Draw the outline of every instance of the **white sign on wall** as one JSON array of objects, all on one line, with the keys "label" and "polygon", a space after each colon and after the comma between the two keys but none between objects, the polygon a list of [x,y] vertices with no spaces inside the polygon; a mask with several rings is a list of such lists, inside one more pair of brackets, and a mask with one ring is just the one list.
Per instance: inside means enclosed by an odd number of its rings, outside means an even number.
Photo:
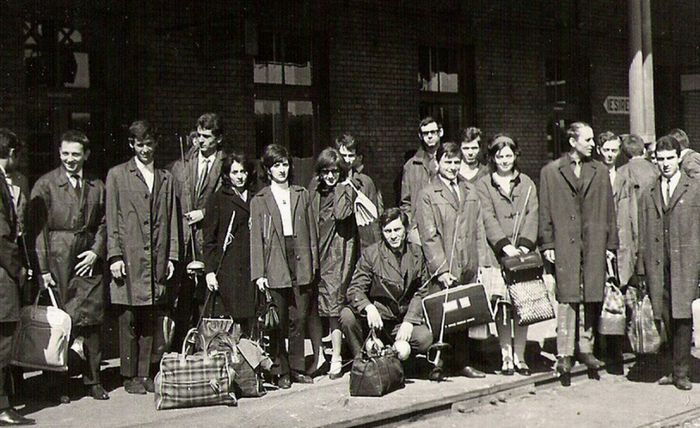
[{"label": "white sign on wall", "polygon": [[605,98],[603,105],[605,109],[608,114],[618,114],[629,115],[629,98],[620,96],[609,96]]}]

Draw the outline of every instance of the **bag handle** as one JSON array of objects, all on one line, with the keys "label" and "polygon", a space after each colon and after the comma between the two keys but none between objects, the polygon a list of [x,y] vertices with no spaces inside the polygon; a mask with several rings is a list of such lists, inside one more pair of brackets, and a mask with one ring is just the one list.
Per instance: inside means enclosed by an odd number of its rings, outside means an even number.
[{"label": "bag handle", "polygon": [[47,291],[49,295],[51,302],[52,306],[56,308],[60,308],[59,304],[58,304],[53,291],[51,287],[48,287],[40,289],[35,298],[34,305],[35,308],[38,307],[39,302],[42,292],[43,291]]}]

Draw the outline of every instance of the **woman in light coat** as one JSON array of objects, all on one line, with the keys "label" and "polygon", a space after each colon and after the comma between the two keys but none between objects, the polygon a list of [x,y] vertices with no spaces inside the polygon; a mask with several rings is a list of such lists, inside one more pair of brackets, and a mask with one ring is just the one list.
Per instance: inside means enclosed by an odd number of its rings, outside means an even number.
[{"label": "woman in light coat", "polygon": [[[476,186],[482,206],[483,221],[490,252],[486,254],[487,266],[482,267],[483,278],[492,300],[497,302],[496,322],[501,350],[503,375],[512,375],[515,370],[524,375],[529,375],[530,371],[525,361],[524,351],[527,338],[527,326],[519,326],[516,312],[512,309],[503,278],[499,261],[503,256],[514,256],[527,253],[535,249],[538,224],[538,204],[536,188],[532,180],[517,169],[517,162],[520,152],[517,142],[506,134],[497,134],[491,140],[488,146],[488,156],[492,173],[479,179]],[[519,232],[516,238],[514,234],[516,220],[519,224]]]}]

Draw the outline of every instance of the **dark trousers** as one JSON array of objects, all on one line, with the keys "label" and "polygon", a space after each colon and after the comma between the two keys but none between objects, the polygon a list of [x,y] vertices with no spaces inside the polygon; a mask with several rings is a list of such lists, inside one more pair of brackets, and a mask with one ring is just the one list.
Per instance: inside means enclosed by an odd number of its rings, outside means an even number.
[{"label": "dark trousers", "polygon": [[82,336],[84,340],[83,343],[83,348],[86,359],[86,361],[81,360],[82,364],[81,370],[83,378],[84,385],[94,385],[100,383],[100,365],[102,357],[101,346],[101,325],[96,326],[78,327],[73,328],[72,336],[77,337]]},{"label": "dark trousers", "polygon": [[664,288],[663,303],[663,308],[661,317],[665,327],[666,336],[668,341],[666,351],[671,357],[673,366],[672,371],[674,378],[685,378],[689,377],[691,354],[692,330],[692,318],[684,318],[681,319],[672,317],[670,287],[670,283],[669,286]]},{"label": "dark trousers", "polygon": [[129,378],[137,377],[150,377],[151,359],[156,331],[163,323],[163,311],[161,307],[149,306],[138,307],[132,306],[122,306],[118,319],[119,325],[119,339],[121,372],[122,376]]},{"label": "dark trousers", "polygon": [[0,322],[0,410],[10,408],[9,398],[5,388],[6,376],[6,371],[10,361],[13,337],[16,325],[14,322]]},{"label": "dark trousers", "polygon": [[[367,337],[369,330],[366,317],[359,316],[350,307],[346,307],[341,310],[340,317],[340,325],[346,341],[352,353],[353,357],[357,357],[361,355],[363,345]],[[414,325],[412,333],[409,342],[413,353],[426,353],[433,341],[432,334],[426,326],[422,325]],[[386,344],[392,343],[401,324],[400,322],[384,320],[382,331],[378,333],[379,338]]]},{"label": "dark trousers", "polygon": [[[308,316],[310,312],[310,304],[312,300],[312,288],[309,284],[284,288],[269,288],[272,299],[278,310],[279,320],[279,327],[270,333],[270,355],[273,361],[272,375],[286,375],[292,370],[303,374],[306,368],[305,364],[304,343]],[[289,337],[289,352],[285,348],[285,337]]]}]

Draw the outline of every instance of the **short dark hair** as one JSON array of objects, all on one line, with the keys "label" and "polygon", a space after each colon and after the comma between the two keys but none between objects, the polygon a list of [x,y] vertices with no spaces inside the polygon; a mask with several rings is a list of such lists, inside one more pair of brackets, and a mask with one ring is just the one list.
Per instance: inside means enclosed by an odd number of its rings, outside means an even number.
[{"label": "short dark hair", "polygon": [[461,138],[460,142],[471,141],[475,140],[477,138],[481,137],[482,134],[480,129],[476,127],[470,127],[463,129],[460,134]]},{"label": "short dark hair", "polygon": [[675,138],[680,144],[681,150],[686,149],[690,147],[690,141],[688,136],[686,132],[679,128],[675,128],[671,130],[666,134]]},{"label": "short dark hair", "polygon": [[334,145],[335,149],[340,149],[340,147],[344,147],[350,151],[356,151],[359,155],[359,142],[350,134],[344,134],[334,139]]},{"label": "short dark hair", "polygon": [[598,147],[602,147],[606,142],[618,139],[620,139],[620,137],[611,131],[605,131],[599,134],[596,142],[598,146]]},{"label": "short dark hair", "polygon": [[247,177],[246,187],[250,189],[255,181],[255,169],[252,163],[243,152],[241,152],[234,150],[232,150],[225,153],[222,160],[222,166],[220,174],[223,183],[227,186],[231,186],[231,182],[229,176],[232,164],[236,162],[240,163],[248,173],[248,179]]},{"label": "short dark hair", "polygon": [[490,138],[488,146],[488,161],[492,171],[496,171],[497,167],[496,168],[495,158],[496,154],[505,147],[510,147],[515,156],[513,169],[518,169],[518,159],[521,153],[518,142],[511,136],[505,133],[498,133]]},{"label": "short dark hair", "polygon": [[0,158],[5,159],[9,158],[10,153],[11,149],[17,150],[21,147],[21,143],[19,139],[15,133],[10,130],[6,128],[0,128]]},{"label": "short dark hair", "polygon": [[577,139],[580,134],[581,130],[586,127],[591,128],[591,127],[588,123],[581,121],[571,122],[566,132],[567,136],[567,142],[571,138]]},{"label": "short dark hair", "polygon": [[447,141],[449,142],[442,143],[438,148],[436,152],[435,161],[439,162],[445,154],[449,157],[457,157],[462,159],[462,153],[460,149],[460,145],[451,141]]},{"label": "short dark hair", "polygon": [[393,207],[386,209],[378,218],[380,229],[382,229],[387,225],[393,221],[400,218],[402,223],[407,229],[409,224],[408,216],[397,207]]},{"label": "short dark hair", "polygon": [[631,158],[637,156],[641,156],[645,154],[645,146],[644,141],[639,135],[633,134],[627,134],[621,136],[622,143],[621,147],[622,151],[627,157]]},{"label": "short dark hair", "polygon": [[433,116],[426,116],[420,121],[418,131],[420,132],[422,127],[426,126],[431,123],[435,123],[438,127],[438,128],[442,128],[442,126],[440,122],[432,117]]},{"label": "short dark hair", "polygon": [[199,117],[197,122],[197,126],[207,130],[210,130],[214,136],[218,137],[222,135],[224,131],[223,124],[218,114],[214,113],[204,113]]},{"label": "short dark hair", "polygon": [[269,169],[277,163],[286,160],[289,162],[289,168],[288,181],[291,182],[293,165],[292,164],[292,160],[288,151],[285,147],[278,144],[270,144],[263,149],[262,162],[265,172],[265,179],[269,181]]},{"label": "short dark hair", "polygon": [[658,153],[660,151],[675,150],[679,158],[682,149],[680,141],[672,135],[666,135],[657,140],[655,149],[655,153]]},{"label": "short dark hair", "polygon": [[328,147],[321,151],[316,161],[315,167],[315,171],[319,179],[322,171],[331,167],[337,168],[340,174],[340,177],[339,181],[344,181],[348,174],[349,167],[345,162],[342,156],[336,148]]},{"label": "short dark hair", "polygon": [[83,146],[83,151],[87,152],[90,148],[90,144],[89,140],[87,136],[84,132],[77,130],[68,130],[63,133],[60,138],[59,145],[63,142],[69,142],[78,143]]},{"label": "short dark hair", "polygon": [[130,140],[135,139],[142,141],[149,137],[153,139],[157,140],[157,129],[146,120],[136,120],[130,125],[129,130]]}]

